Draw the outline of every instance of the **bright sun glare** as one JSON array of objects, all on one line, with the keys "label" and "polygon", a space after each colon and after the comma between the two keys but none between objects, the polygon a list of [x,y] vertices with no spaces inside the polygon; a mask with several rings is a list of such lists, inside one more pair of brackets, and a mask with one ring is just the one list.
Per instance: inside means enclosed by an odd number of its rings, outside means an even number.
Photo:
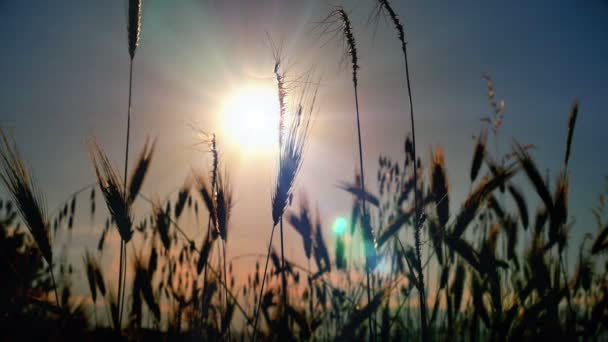
[{"label": "bright sun glare", "polygon": [[238,144],[241,150],[248,153],[264,153],[275,149],[278,144],[278,103],[276,98],[276,94],[271,87],[251,86],[244,86],[234,91],[227,99],[224,105],[223,116],[223,128],[226,135],[232,141]]}]

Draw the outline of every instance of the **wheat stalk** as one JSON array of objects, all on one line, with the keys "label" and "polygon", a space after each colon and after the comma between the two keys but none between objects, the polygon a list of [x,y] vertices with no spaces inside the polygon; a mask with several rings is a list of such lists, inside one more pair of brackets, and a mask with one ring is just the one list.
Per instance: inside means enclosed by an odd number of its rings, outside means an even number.
[{"label": "wheat stalk", "polygon": [[131,60],[134,58],[137,49],[141,38],[143,19],[143,0],[128,0],[128,20],[127,24],[128,44],[128,49]]},{"label": "wheat stalk", "polygon": [[[344,56],[350,57],[350,63],[355,102],[356,119],[358,143],[359,163],[361,178],[361,191],[365,194],[365,176],[363,164],[363,157],[359,106],[358,89],[358,83],[359,57],[352,24],[348,14],[342,6],[336,6],[321,23],[324,28],[321,34],[333,33],[341,36],[344,46]],[[363,224],[362,228],[364,231],[364,236],[366,248],[366,255],[369,255],[375,247],[374,235],[369,224]],[[370,304],[372,299],[371,289],[370,268],[370,263],[366,261],[367,291],[367,296],[368,304]],[[374,327],[371,316],[368,317],[370,340],[374,341],[375,338]],[[362,218],[368,217],[365,195],[362,198]],[[373,239],[370,241],[366,240]]]},{"label": "wheat stalk", "polygon": [[[209,212],[208,231],[206,240],[203,243],[201,251],[206,248],[210,248],[211,228],[213,226],[214,235],[213,239],[219,236],[222,242],[221,249],[218,249],[219,263],[223,263],[222,267],[223,269],[224,283],[227,283],[226,258],[228,227],[231,209],[233,205],[232,196],[232,190],[226,170],[224,170],[223,174],[219,172],[220,163],[216,137],[215,134],[207,134],[199,129],[199,134],[203,137],[203,141],[199,143],[207,144],[212,157],[211,188],[207,186],[205,179],[201,176],[197,177],[201,194]],[[206,293],[207,265],[206,264],[199,264],[199,268],[205,267],[204,277],[203,293]],[[224,288],[225,305],[228,310],[228,296]],[[230,335],[230,329],[228,326],[227,331],[229,337]]]},{"label": "wheat stalk", "polygon": [[291,196],[297,175],[302,165],[307,139],[310,131],[317,93],[318,87],[311,89],[310,76],[305,81],[299,97],[297,97],[294,111],[291,115],[287,124],[285,140],[281,147],[279,161],[279,168],[275,182],[274,190],[271,198],[272,208],[272,217],[273,223],[262,282],[260,290],[260,294],[255,315],[253,341],[257,336],[257,325],[259,318],[268,265],[274,232],[276,227],[280,222],[289,199]]},{"label": "wheat stalk", "polygon": [[50,226],[47,214],[45,201],[43,195],[39,190],[25,167],[14,142],[9,140],[0,128],[0,135],[2,139],[0,146],[0,177],[6,188],[16,205],[18,211],[23,220],[34,239],[45,260],[49,266],[49,271],[53,284],[57,306],[61,307],[57,290],[57,286],[53,272],[53,261],[52,248],[50,238]]},{"label": "wheat stalk", "polygon": [[[273,69],[276,81],[278,106],[279,106],[278,148],[279,156],[279,164],[281,161],[281,153],[285,137],[286,100],[287,96],[286,83],[286,73],[282,66],[281,48],[274,45],[274,43],[270,40],[273,51],[273,56],[275,61],[274,70]],[[282,311],[282,323],[287,324],[287,303],[288,298],[287,293],[287,280],[285,272],[284,241],[283,219],[282,214],[279,220],[280,232],[281,260],[281,264],[282,296],[283,300]],[[281,329],[285,330],[285,326],[281,325]]]},{"label": "wheat stalk", "polygon": [[417,187],[417,171],[416,142],[413,103],[407,54],[407,44],[405,40],[404,28],[401,21],[388,0],[378,0],[378,15],[383,11],[388,16],[396,30],[404,58],[404,63],[407,89],[408,93],[411,125],[412,129],[412,139],[414,190],[414,208],[415,212],[414,223],[414,233],[416,257],[416,266],[419,277],[419,285],[420,309],[422,328],[422,339],[425,341],[429,339],[428,330],[427,316],[426,297],[424,285],[424,281],[422,269],[420,233],[421,227],[419,201]]},{"label": "wheat stalk", "polygon": [[[137,48],[141,39],[143,19],[143,0],[128,0],[127,34],[128,42],[128,50],[130,58],[129,69],[129,85],[128,106],[127,125],[125,151],[124,176],[125,182],[127,178],[129,153],[130,131],[133,73],[133,62]],[[118,300],[119,320],[119,326],[122,321],[122,315],[124,303],[124,288],[126,280],[126,276],[123,268],[126,268],[126,243],[124,239],[121,242],[119,277],[119,290],[117,296]],[[125,193],[127,192],[125,183]]]},{"label": "wheat stalk", "polygon": [[[154,150],[155,142],[150,143],[147,140],[138,159],[137,164],[128,182],[122,180],[99,145],[94,142],[91,145],[91,155],[99,186],[107,206],[113,219],[116,223],[121,239],[121,253],[119,272],[119,289],[118,293],[122,293],[124,279],[125,275],[120,270],[126,267],[126,244],[131,240],[133,233],[132,225],[133,225],[131,210],[132,205],[140,190],[149,167]],[[117,299],[122,298],[117,295]],[[120,314],[120,304],[118,309]]]}]

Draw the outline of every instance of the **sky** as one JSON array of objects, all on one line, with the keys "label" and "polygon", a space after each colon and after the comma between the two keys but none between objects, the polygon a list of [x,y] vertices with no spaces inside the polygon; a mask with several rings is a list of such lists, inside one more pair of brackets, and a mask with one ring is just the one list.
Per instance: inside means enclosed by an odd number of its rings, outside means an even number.
[{"label": "sky", "polygon": [[[335,185],[352,179],[358,164],[352,88],[347,64],[341,64],[341,43],[319,35],[316,24],[325,17],[336,1],[259,1],[147,0],[144,4],[144,23],[141,45],[135,57],[131,145],[134,156],[148,137],[157,138],[157,149],[143,192],[163,198],[181,185],[192,169],[208,170],[209,157],[192,146],[198,141],[192,125],[217,133],[222,160],[230,173],[235,195],[229,254],[264,253],[271,226],[270,197],[275,170],[275,153],[248,153],[227,130],[222,116],[225,103],[237,90],[248,86],[273,87],[272,73],[274,64],[267,36],[282,44],[292,73],[297,74],[313,68],[321,80],[315,122],[296,189],[296,198],[304,192],[320,213],[330,238],[330,225],[337,217],[348,215],[352,199]],[[491,114],[483,73],[491,74],[498,97],[506,101],[505,119],[500,134],[499,150],[508,151],[514,141],[538,146],[532,153],[539,165],[555,179],[563,162],[568,111],[575,97],[581,102],[574,138],[571,165],[570,215],[577,220],[571,236],[576,247],[585,233],[596,231],[590,212],[603,188],[608,168],[605,151],[607,119],[605,101],[608,95],[608,2],[601,0],[514,2],[510,1],[392,1],[405,25],[415,109],[418,152],[427,161],[432,147],[444,147],[452,195],[452,212],[456,211],[469,190],[469,169],[474,143],[472,136],[482,128],[480,118]],[[50,212],[72,193],[95,180],[87,145],[94,137],[118,166],[123,166],[128,83],[128,66],[125,1],[34,1],[0,0],[0,127],[13,136],[45,195]],[[380,153],[401,161],[404,137],[411,131],[401,55],[395,34],[388,22],[367,23],[374,1],[343,1],[353,20],[360,60],[360,100],[366,176],[372,190]],[[72,235],[74,256],[96,245],[103,219],[99,218],[95,229],[85,218]],[[298,235],[287,229],[288,257],[303,258]],[[141,216],[148,211],[143,204],[137,211]]]}]

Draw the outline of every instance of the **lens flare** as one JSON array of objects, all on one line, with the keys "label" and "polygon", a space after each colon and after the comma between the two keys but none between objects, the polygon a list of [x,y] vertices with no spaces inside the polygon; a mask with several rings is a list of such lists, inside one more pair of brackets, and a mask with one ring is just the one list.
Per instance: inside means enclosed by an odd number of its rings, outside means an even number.
[{"label": "lens flare", "polygon": [[343,217],[338,217],[335,221],[333,226],[333,230],[336,235],[341,236],[346,232],[347,222]]}]

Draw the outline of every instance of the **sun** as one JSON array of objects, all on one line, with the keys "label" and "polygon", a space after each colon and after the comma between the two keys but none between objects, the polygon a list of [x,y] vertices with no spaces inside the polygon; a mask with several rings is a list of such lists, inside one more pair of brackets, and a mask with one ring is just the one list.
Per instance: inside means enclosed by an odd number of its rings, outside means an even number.
[{"label": "sun", "polygon": [[278,143],[278,127],[279,123],[278,112],[278,103],[276,97],[276,93],[273,88],[253,85],[248,85],[235,89],[226,99],[223,109],[223,129],[226,136],[234,143],[238,144],[241,150],[250,154],[266,153],[276,150]]}]

